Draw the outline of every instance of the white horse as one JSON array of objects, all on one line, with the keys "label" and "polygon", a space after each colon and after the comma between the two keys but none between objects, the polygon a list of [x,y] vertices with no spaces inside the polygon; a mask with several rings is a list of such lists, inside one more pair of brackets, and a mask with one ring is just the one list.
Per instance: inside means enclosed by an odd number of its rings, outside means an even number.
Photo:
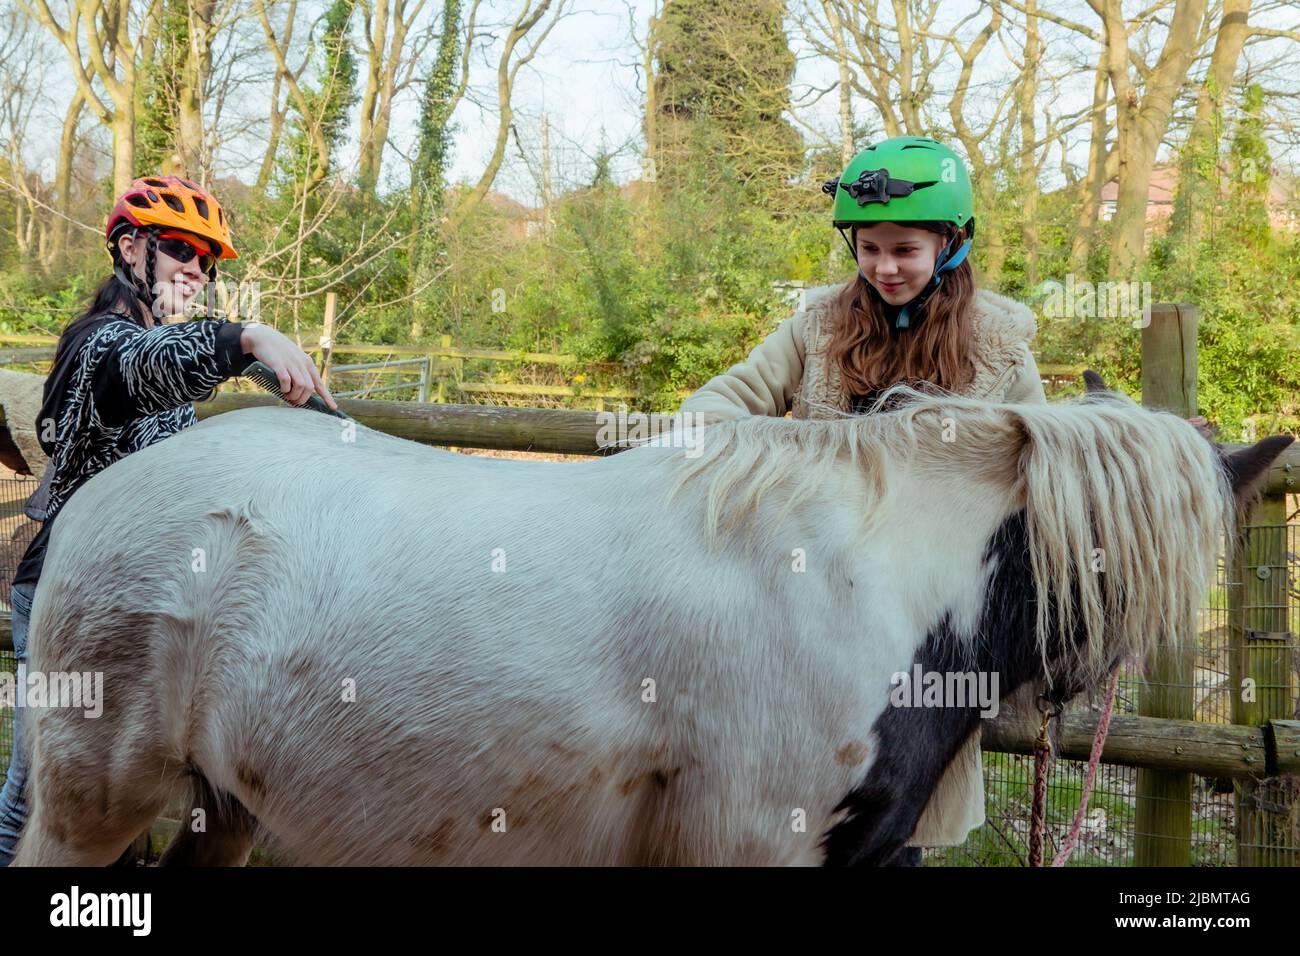
[{"label": "white horse", "polygon": [[1066,404],[1010,406],[909,394],[902,410],[829,422],[750,418],[705,429],[701,455],[659,445],[579,464],[486,460],[435,450],[336,420],[276,406],[223,414],[123,460],[89,481],[65,506],[50,547],[31,622],[31,671],[103,672],[103,717],[52,706],[35,712],[29,822],[16,862],[31,865],[106,865],[188,785],[195,804],[167,861],[241,864],[259,831],[300,864],[697,864],[890,863],[910,836],[935,784],[980,719],[979,706],[890,707],[895,673],[996,672],[1001,695],[1046,686],[1057,700],[1096,686],[1122,656],[1141,653],[1201,597],[1237,496],[1247,493],[1290,439],[1271,439],[1226,460],[1185,421],[1104,393]]}]

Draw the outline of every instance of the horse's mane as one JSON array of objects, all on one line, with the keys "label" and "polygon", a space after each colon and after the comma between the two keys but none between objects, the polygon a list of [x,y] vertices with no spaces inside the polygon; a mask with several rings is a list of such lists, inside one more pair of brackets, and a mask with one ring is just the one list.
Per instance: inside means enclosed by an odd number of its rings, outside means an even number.
[{"label": "horse's mane", "polygon": [[[754,416],[712,425],[701,435],[699,456],[680,457],[667,492],[671,500],[687,482],[706,481],[708,535],[715,544],[719,530],[744,521],[765,493],[779,489],[786,499],[782,513],[811,499],[828,479],[850,475],[868,532],[891,479],[904,463],[913,481],[934,479],[942,494],[956,494],[977,470],[982,478],[1004,483],[1013,498],[1024,502],[1033,584],[1038,597],[1036,635],[1045,666],[1051,644],[1073,648],[1064,663],[1089,685],[1105,673],[1116,655],[1142,657],[1159,641],[1172,637],[1166,624],[1183,621],[1198,605],[1215,568],[1218,544],[1232,525],[1233,498],[1216,450],[1179,416],[1140,407],[1120,393],[1103,392],[1052,404],[1003,404],[925,393],[899,384],[878,397],[875,413],[822,420],[791,420]],[[1078,619],[1087,640],[1077,649],[1067,638]],[[1059,607],[1057,635],[1048,634],[1051,603]]]}]

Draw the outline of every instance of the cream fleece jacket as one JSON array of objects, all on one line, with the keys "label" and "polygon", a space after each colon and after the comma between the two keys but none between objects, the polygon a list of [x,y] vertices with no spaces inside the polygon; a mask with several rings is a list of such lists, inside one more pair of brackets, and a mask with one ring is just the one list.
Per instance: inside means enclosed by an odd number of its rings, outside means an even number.
[{"label": "cream fleece jacket", "polygon": [[[841,285],[829,285],[807,291],[803,308],[784,321],[749,353],[749,357],[707,382],[684,401],[680,409],[718,420],[737,418],[747,414],[777,416],[792,412],[795,418],[831,416],[816,414],[817,408],[800,408],[806,403],[847,412],[850,400],[835,369],[830,369],[831,388],[817,382],[811,372],[821,370],[830,336],[829,303]],[[1045,392],[1029,345],[1037,330],[1033,314],[1026,306],[986,289],[976,292],[973,323],[975,379],[961,394],[1003,402],[1046,402]]]},{"label": "cream fleece jacket", "polygon": [[[806,292],[802,308],[784,321],[742,361],[709,381],[685,400],[680,409],[699,414],[706,420],[726,420],[750,415],[783,416],[789,413],[796,418],[830,418],[849,409],[850,397],[826,351],[831,337],[830,302],[842,285],[828,285]],[[1045,392],[1029,344],[1037,332],[1034,315],[1026,306],[989,290],[977,290],[972,323],[974,379],[960,394],[1001,403],[1046,402]],[[931,797],[909,844],[913,846],[959,845],[985,819],[980,736],[978,729],[953,759]]]}]

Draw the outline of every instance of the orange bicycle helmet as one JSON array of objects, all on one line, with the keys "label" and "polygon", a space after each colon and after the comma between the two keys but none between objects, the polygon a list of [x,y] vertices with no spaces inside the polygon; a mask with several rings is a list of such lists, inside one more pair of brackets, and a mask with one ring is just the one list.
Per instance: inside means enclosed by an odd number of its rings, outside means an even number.
[{"label": "orange bicycle helmet", "polygon": [[231,244],[229,224],[221,206],[211,194],[190,181],[171,175],[135,179],[128,190],[120,196],[109,215],[106,226],[106,238],[111,245],[117,233],[127,226],[138,228],[156,227],[181,229],[197,234],[210,242],[218,259],[235,259],[238,255]]}]

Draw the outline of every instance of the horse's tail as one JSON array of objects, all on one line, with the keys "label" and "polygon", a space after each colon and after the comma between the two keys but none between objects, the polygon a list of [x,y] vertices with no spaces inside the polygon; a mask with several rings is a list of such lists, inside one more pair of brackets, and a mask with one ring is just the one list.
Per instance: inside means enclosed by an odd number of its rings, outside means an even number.
[{"label": "horse's tail", "polygon": [[258,834],[259,826],[257,819],[231,794],[215,789],[199,769],[192,769],[190,777],[190,791],[189,810],[181,821],[176,836],[159,861],[159,866],[243,866],[247,860]]}]

